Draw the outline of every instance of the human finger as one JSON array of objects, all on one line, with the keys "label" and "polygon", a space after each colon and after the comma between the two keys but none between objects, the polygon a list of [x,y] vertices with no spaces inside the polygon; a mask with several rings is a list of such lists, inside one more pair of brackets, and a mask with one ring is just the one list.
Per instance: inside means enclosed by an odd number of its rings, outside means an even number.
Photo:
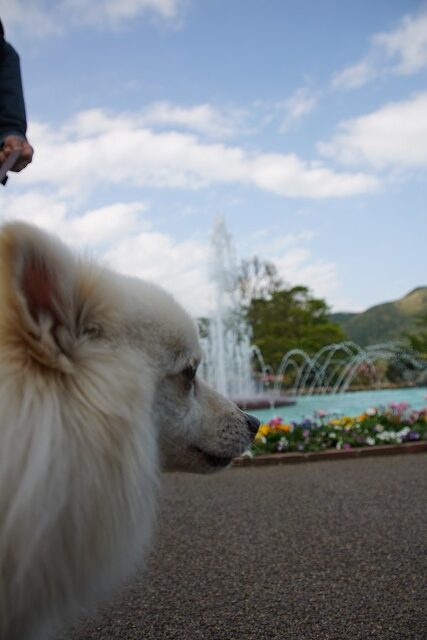
[{"label": "human finger", "polygon": [[18,150],[23,148],[25,144],[28,144],[24,138],[16,135],[8,135],[4,140],[4,148],[3,146],[5,152],[10,153],[11,151]]},{"label": "human finger", "polygon": [[22,146],[20,155],[14,165],[11,169],[14,172],[18,172],[25,168],[28,164],[32,162],[33,152],[33,148],[26,141]]}]

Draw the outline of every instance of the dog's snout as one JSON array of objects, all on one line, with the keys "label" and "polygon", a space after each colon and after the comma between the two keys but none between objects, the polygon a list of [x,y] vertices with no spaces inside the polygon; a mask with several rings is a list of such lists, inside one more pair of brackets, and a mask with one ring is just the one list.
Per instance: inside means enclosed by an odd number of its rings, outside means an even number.
[{"label": "dog's snout", "polygon": [[254,437],[258,431],[260,424],[260,422],[256,417],[249,414],[246,414],[246,419],[249,430],[250,433],[252,437]]}]

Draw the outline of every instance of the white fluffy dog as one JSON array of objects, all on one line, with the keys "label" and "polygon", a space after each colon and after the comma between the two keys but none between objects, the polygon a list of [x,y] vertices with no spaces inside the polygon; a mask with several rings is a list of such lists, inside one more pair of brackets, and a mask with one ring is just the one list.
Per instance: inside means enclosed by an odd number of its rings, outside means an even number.
[{"label": "white fluffy dog", "polygon": [[74,257],[62,243],[30,225],[14,223],[3,226],[0,232],[0,640],[24,640],[45,638],[82,609],[97,603],[132,570],[148,545],[154,516],[157,479],[159,468],[207,472],[223,467],[248,447],[259,423],[197,379],[196,370],[201,357],[196,327],[185,311],[164,291],[143,281],[120,275]]}]

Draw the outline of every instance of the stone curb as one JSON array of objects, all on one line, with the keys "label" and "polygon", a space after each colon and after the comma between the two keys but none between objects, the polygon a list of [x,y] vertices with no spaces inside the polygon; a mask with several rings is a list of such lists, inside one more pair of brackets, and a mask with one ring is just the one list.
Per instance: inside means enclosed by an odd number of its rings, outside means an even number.
[{"label": "stone curb", "polygon": [[412,442],[393,445],[375,445],[371,447],[364,447],[341,450],[331,449],[316,452],[286,453],[275,453],[256,456],[252,458],[246,457],[240,457],[233,460],[233,466],[241,467],[246,466],[253,466],[274,465],[288,463],[295,463],[308,462],[322,460],[333,460],[351,458],[418,453],[423,452],[427,452],[427,441],[420,442]]}]

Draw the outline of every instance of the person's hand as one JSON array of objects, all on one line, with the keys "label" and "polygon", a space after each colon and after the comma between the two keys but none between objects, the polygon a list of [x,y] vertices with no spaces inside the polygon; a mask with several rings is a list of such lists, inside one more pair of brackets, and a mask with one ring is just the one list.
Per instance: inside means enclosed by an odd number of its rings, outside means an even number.
[{"label": "person's hand", "polygon": [[11,171],[18,172],[25,168],[32,160],[34,150],[29,143],[24,139],[18,136],[11,135],[4,138],[4,144],[0,150],[0,166],[12,151],[19,150],[20,154]]}]

